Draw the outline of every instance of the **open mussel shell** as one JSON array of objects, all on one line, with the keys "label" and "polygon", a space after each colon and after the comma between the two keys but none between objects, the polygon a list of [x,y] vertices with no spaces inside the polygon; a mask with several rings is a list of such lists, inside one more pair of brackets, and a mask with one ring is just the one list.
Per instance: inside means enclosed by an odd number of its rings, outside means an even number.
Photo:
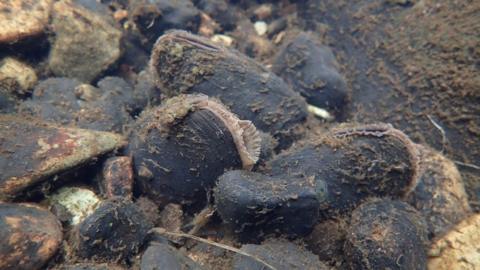
[{"label": "open mussel shell", "polygon": [[253,60],[235,51],[227,49],[216,44],[205,38],[182,31],[170,31],[158,39],[153,49],[150,61],[150,67],[153,77],[159,88],[164,89],[167,96],[173,96],[183,93],[199,93],[218,98],[242,119],[251,120],[259,130],[271,133],[279,142],[277,149],[286,149],[301,133],[301,125],[306,119],[307,113],[305,100],[297,93],[290,89],[283,80]]},{"label": "open mussel shell", "polygon": [[270,175],[283,177],[287,176],[310,179],[315,182],[317,187],[323,187],[322,192],[324,200],[321,202],[320,211],[321,218],[329,218],[350,212],[363,200],[369,197],[382,197],[386,196],[399,198],[412,189],[416,176],[418,164],[418,155],[415,146],[404,133],[386,124],[372,124],[365,125],[342,126],[333,130],[328,134],[319,140],[307,145],[302,148],[283,153],[267,164]]},{"label": "open mussel shell", "polygon": [[261,139],[257,131],[251,122],[240,120],[219,102],[204,95],[181,95],[166,101],[163,105],[154,108],[143,113],[136,123],[131,134],[127,152],[133,157],[134,169],[138,190],[162,206],[171,202],[189,205],[201,202],[198,206],[202,207],[206,201],[208,190],[212,188],[217,178],[226,170],[237,168],[251,169],[258,159],[260,152]]},{"label": "open mussel shell", "polygon": [[426,269],[427,263],[427,226],[425,221],[421,215],[412,207],[405,203],[399,201],[383,200],[376,199],[365,203],[360,206],[353,212],[345,243],[345,257],[350,268],[351,269]]}]

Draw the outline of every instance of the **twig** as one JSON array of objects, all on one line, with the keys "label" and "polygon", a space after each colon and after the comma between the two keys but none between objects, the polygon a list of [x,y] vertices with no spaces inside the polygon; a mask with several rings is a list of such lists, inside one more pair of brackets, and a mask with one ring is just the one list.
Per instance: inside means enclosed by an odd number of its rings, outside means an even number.
[{"label": "twig", "polygon": [[480,166],[479,166],[472,164],[465,163],[458,161],[454,160],[454,163],[461,166],[470,168],[478,170],[480,170]]},{"label": "twig", "polygon": [[183,237],[188,238],[207,244],[233,252],[250,258],[266,266],[270,269],[273,270],[277,270],[277,269],[263,260],[253,255],[247,253],[239,249],[223,244],[219,243],[206,239],[192,235],[184,233],[178,232],[171,232],[167,231],[163,228],[153,228],[150,232],[158,233],[158,234],[162,235],[166,235],[176,237]]},{"label": "twig", "polygon": [[188,231],[188,234],[194,235],[195,234],[203,227],[205,226],[213,215],[215,211],[214,207],[208,206],[201,211],[201,212],[196,215],[195,216],[192,222],[193,226],[193,228]]},{"label": "twig", "polygon": [[447,139],[445,131],[438,123],[434,121],[432,117],[429,115],[427,115],[427,116],[430,121],[434,126],[436,128],[439,130],[442,136],[442,148],[441,153],[443,153],[445,149],[445,145],[447,144]]}]

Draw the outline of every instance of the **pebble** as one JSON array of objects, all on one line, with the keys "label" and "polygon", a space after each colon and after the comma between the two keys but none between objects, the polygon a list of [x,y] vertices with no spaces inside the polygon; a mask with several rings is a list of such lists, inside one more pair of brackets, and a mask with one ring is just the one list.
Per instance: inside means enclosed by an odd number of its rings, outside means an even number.
[{"label": "pebble", "polygon": [[100,76],[100,74],[110,68],[119,58],[121,53],[120,48],[120,42],[122,35],[121,31],[113,26],[109,21],[102,16],[83,7],[75,4],[67,0],[63,0],[55,3],[53,7],[52,26],[55,35],[48,60],[48,67],[55,76],[75,78],[83,82],[88,83]]},{"label": "pebble", "polygon": [[83,221],[86,217],[93,213],[100,204],[101,201],[95,193],[90,189],[78,187],[63,187],[47,197],[47,202],[50,206],[51,211],[56,215],[58,219],[67,225],[70,226],[76,225]]},{"label": "pebble", "polygon": [[[248,244],[242,246],[241,250],[265,262],[277,270],[325,270],[329,269],[323,262],[319,261],[318,257],[307,250],[303,247],[283,239],[269,239],[260,245]],[[240,254],[235,254],[233,262],[232,270],[257,270],[272,269],[259,261]]]},{"label": "pebble", "polygon": [[103,177],[101,179],[99,185],[101,192],[105,198],[112,198],[118,196],[126,198],[131,199],[133,195],[133,184],[134,180],[133,175],[132,158],[128,156],[120,156],[118,157],[113,157],[109,158],[104,162],[102,172]]},{"label": "pebble", "polygon": [[0,169],[3,173],[0,177],[0,198],[13,196],[27,188],[41,181],[47,181],[49,177],[73,168],[120,147],[126,143],[122,136],[112,133],[72,128],[63,128],[31,118],[23,118],[7,115],[0,115],[0,148],[4,150],[0,152]]},{"label": "pebble", "polygon": [[212,42],[223,45],[223,46],[228,47],[232,46],[232,45],[234,41],[232,37],[225,35],[217,34],[213,36],[212,35],[211,40]]},{"label": "pebble", "polygon": [[159,269],[178,270],[199,270],[203,269],[201,266],[180,251],[171,246],[167,244],[162,243],[152,242],[146,250],[142,256],[140,266],[140,270],[155,270]]},{"label": "pebble", "polygon": [[2,59],[0,63],[0,85],[4,88],[8,89],[9,92],[22,96],[31,93],[31,91],[36,84],[38,79],[36,74],[32,67],[14,58],[8,57]]},{"label": "pebble", "polygon": [[56,217],[49,212],[33,204],[24,204],[0,203],[0,270],[7,270],[13,269],[24,270],[32,270],[41,269],[46,263],[57,251],[62,241],[62,229],[60,224]]},{"label": "pebble", "polygon": [[121,266],[113,264],[103,263],[96,264],[94,263],[78,263],[76,264],[64,264],[53,269],[56,270],[125,270],[125,268]]},{"label": "pebble", "polygon": [[0,2],[0,44],[14,43],[22,39],[23,39],[41,34],[46,30],[51,9],[52,0],[8,0]]},{"label": "pebble", "polygon": [[254,27],[256,32],[259,36],[262,36],[266,34],[268,29],[268,26],[266,22],[262,21],[258,21],[254,23]]},{"label": "pebble", "polygon": [[129,200],[117,197],[113,199],[109,199],[105,201],[90,215],[73,229],[72,236],[69,241],[72,248],[73,256],[80,259],[90,259],[96,261],[120,262],[135,255],[138,252],[146,237],[148,232],[153,226],[139,209]]}]

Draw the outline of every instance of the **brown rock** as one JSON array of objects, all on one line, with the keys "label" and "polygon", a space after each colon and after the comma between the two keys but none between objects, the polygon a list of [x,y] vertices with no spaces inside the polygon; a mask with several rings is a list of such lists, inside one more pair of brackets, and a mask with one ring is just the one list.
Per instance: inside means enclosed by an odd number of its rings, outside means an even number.
[{"label": "brown rock", "polygon": [[11,43],[22,39],[40,34],[44,31],[48,22],[52,0],[9,0],[7,1],[0,1],[0,43]]},{"label": "brown rock", "polygon": [[113,157],[106,160],[103,167],[103,178],[100,185],[100,188],[104,196],[108,198],[112,198],[116,196],[119,196],[131,199],[132,197],[133,181],[133,177],[132,158],[127,156],[123,156],[119,157]]},{"label": "brown rock", "polygon": [[56,252],[62,240],[62,232],[61,227],[57,219],[49,212],[37,206],[28,204],[22,204],[0,203],[0,270],[12,269],[16,269],[20,270],[25,269],[31,270],[40,269]]},{"label": "brown rock", "polygon": [[121,31],[117,29],[109,23],[107,19],[80,6],[76,5],[69,1],[61,1],[54,4],[53,9],[53,18],[52,25],[56,36],[52,46],[48,62],[49,68],[55,75],[76,78],[85,82],[89,82],[97,77],[100,73],[104,71],[117,61],[120,56],[120,47]]},{"label": "brown rock", "polygon": [[11,93],[22,95],[27,94],[34,87],[37,82],[37,76],[35,72],[32,67],[15,59],[10,57],[5,57],[0,63],[0,85],[5,88]]},{"label": "brown rock", "polygon": [[480,269],[480,254],[478,250],[478,244],[480,241],[480,215],[476,214],[458,224],[448,233],[443,237],[432,244],[428,253],[429,257],[428,264],[428,269],[442,270],[453,269]]},{"label": "brown rock", "polygon": [[70,128],[64,128],[56,127],[50,124],[33,119],[22,118],[6,115],[0,115],[0,161],[0,198],[14,195],[28,187],[53,175],[84,163],[98,156],[120,147],[125,143],[122,136],[112,133]]}]

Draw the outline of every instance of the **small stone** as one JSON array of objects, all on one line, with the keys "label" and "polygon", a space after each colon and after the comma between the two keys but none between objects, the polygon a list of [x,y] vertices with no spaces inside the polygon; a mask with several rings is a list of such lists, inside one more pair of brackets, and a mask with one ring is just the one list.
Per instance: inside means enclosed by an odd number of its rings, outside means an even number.
[{"label": "small stone", "polygon": [[56,252],[62,240],[62,229],[57,219],[49,212],[35,205],[29,204],[0,203],[0,270],[14,269],[25,270],[32,270],[41,269],[44,265]]},{"label": "small stone", "polygon": [[84,82],[89,82],[96,78],[115,63],[120,56],[120,40],[122,35],[121,31],[114,27],[103,17],[81,6],[75,4],[67,0],[54,3],[53,10],[52,27],[56,35],[54,39],[48,61],[48,65],[51,71],[57,76],[76,78]]},{"label": "small stone", "polygon": [[262,21],[258,21],[254,23],[254,27],[256,32],[259,36],[262,36],[266,34],[268,29],[268,26],[266,22]]},{"label": "small stone", "polygon": [[81,223],[76,226],[70,239],[72,250],[74,256],[83,259],[91,259],[95,261],[101,261],[108,260],[114,262],[118,262],[128,258],[136,254],[146,238],[148,232],[153,226],[146,218],[142,212],[129,200],[117,197],[117,198],[106,200],[89,216]]},{"label": "small stone", "polygon": [[232,37],[225,35],[217,34],[211,37],[211,41],[216,43],[228,47],[232,46],[232,45],[234,41]]},{"label": "small stone", "polygon": [[272,4],[262,4],[253,11],[254,15],[260,20],[264,20],[269,18],[271,17],[273,12],[273,8]]},{"label": "small stone", "polygon": [[172,29],[179,29],[197,32],[201,19],[200,13],[190,0],[178,0],[174,1],[168,0],[143,0],[139,1],[133,1],[130,6],[131,12],[130,12],[132,20],[141,33],[152,43],[167,30]]},{"label": "small stone", "polygon": [[0,43],[12,43],[25,38],[38,35],[44,32],[48,23],[51,8],[52,0],[9,0],[0,2]]},{"label": "small stone", "polygon": [[170,203],[169,205],[168,203],[160,213],[160,226],[168,231],[177,232],[181,231],[181,227],[183,223],[183,213],[181,205]]},{"label": "small stone", "polygon": [[[47,198],[49,204],[53,211],[61,221],[65,221],[69,225],[74,225],[78,224],[95,211],[98,207],[101,201],[94,192],[86,188],[74,187],[63,187]],[[62,213],[60,216],[67,217],[66,221],[59,217],[59,214]],[[62,212],[58,211],[62,209]]]},{"label": "small stone", "polygon": [[54,268],[54,270],[123,270],[126,269],[118,265],[103,263],[98,264],[92,263],[79,263],[77,264],[69,264],[61,265],[57,267]]},{"label": "small stone", "polygon": [[24,95],[30,92],[29,90],[33,89],[33,88],[37,82],[37,76],[35,72],[32,67],[13,58],[9,57],[3,59],[0,63],[0,85],[10,90],[10,92],[19,95]]},{"label": "small stone", "polygon": [[0,197],[13,196],[30,186],[45,180],[54,175],[76,167],[101,155],[123,146],[125,142],[122,136],[112,133],[72,128],[61,128],[35,119],[6,115],[0,115],[0,157]]},{"label": "small stone", "polygon": [[454,227],[446,234],[442,237],[438,239],[432,244],[428,253],[429,257],[428,264],[428,269],[442,270],[459,269],[480,269],[480,258],[478,248],[478,244],[480,241],[480,214],[476,214],[461,222]]},{"label": "small stone", "polygon": [[143,255],[141,261],[140,270],[154,270],[158,269],[181,270],[199,270],[204,269],[194,261],[178,250],[168,244],[152,242]]},{"label": "small stone", "polygon": [[132,158],[127,156],[123,156],[119,157],[112,157],[106,160],[103,166],[103,177],[100,182],[100,189],[103,195],[107,198],[112,198],[118,196],[130,199],[132,198],[133,182],[134,181],[133,177]]},{"label": "small stone", "polygon": [[259,245],[248,244],[242,246],[241,250],[251,255],[260,259],[271,266],[269,268],[263,263],[246,256],[239,254],[235,254],[232,269],[237,270],[257,270],[270,269],[273,267],[278,270],[325,270],[329,269],[325,264],[319,261],[318,257],[299,245],[295,244],[284,239],[270,239]]}]

